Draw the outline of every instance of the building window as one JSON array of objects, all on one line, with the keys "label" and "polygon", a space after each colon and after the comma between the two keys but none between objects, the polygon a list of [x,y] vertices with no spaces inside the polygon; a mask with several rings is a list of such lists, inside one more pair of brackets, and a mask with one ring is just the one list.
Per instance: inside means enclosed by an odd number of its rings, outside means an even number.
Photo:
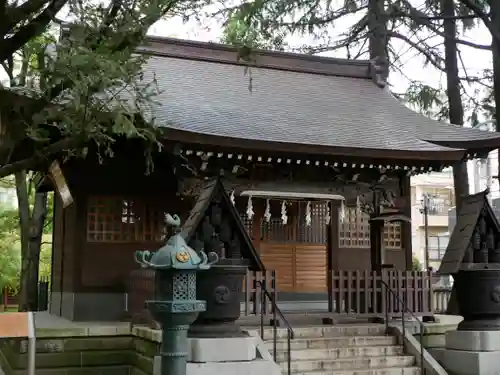
[{"label": "building window", "polygon": [[320,244],[327,244],[327,229],[326,216],[328,212],[328,203],[324,202],[310,202],[311,216],[311,224],[306,226],[306,218],[307,202],[298,202],[297,238],[297,241],[301,243]]},{"label": "building window", "polygon": [[444,256],[447,247],[449,242],[449,237],[448,233],[443,235],[428,236],[428,241],[429,259],[433,261],[441,261]]},{"label": "building window", "polygon": [[[369,215],[362,212],[358,212],[357,208],[346,207],[344,221],[339,226],[339,246],[345,248],[366,248],[370,247],[370,234]],[[402,249],[401,224],[399,223],[386,223],[384,227],[384,245],[386,249]]]},{"label": "building window", "polygon": [[288,202],[286,206],[288,219],[287,224],[283,224],[281,216],[281,201],[275,200],[270,200],[270,210],[271,216],[269,220],[261,219],[261,240],[265,241],[286,242],[292,242],[312,244],[327,244],[327,228],[326,217],[328,210],[326,202],[310,201],[310,213],[311,221],[310,226],[306,224],[307,201]]},{"label": "building window", "polygon": [[[293,217],[296,213],[294,209],[295,206],[291,202],[286,203],[286,208],[288,219],[287,224],[283,224],[281,216],[281,202],[276,200],[269,200],[270,208],[269,213],[270,211],[271,216],[268,221],[262,217],[260,223],[261,241],[288,242],[295,241],[295,233],[293,223],[296,222]],[[267,204],[263,201],[264,206]]]},{"label": "building window", "polygon": [[157,207],[156,203],[133,199],[126,199],[119,197],[92,197],[88,199],[87,210],[87,241],[92,242],[155,242],[164,240],[167,234],[166,228],[164,220],[165,211]]}]

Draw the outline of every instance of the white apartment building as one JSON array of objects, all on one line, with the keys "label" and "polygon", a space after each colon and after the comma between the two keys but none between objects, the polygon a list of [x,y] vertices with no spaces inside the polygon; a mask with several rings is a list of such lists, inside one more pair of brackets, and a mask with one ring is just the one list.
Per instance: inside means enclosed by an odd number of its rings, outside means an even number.
[{"label": "white apartment building", "polygon": [[[454,206],[455,202],[453,183],[453,176],[451,168],[439,173],[431,173],[412,177],[411,182],[412,229],[412,248],[413,254],[420,262],[423,267],[429,266],[434,269],[438,268],[449,241],[448,217],[450,208]],[[425,203],[427,206],[427,234],[426,231],[424,209]],[[429,264],[426,264],[426,235],[428,243],[428,256]]]}]

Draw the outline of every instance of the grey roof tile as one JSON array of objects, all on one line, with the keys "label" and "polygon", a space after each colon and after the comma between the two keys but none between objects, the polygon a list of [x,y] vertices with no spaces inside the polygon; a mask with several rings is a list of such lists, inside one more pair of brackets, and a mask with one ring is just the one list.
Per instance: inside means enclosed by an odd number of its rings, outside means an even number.
[{"label": "grey roof tile", "polygon": [[320,75],[259,68],[251,68],[252,92],[248,88],[250,79],[242,66],[159,56],[151,56],[146,64],[146,76],[155,74],[162,93],[157,99],[162,105],[153,110],[159,125],[180,130],[218,136],[287,143],[341,147],[353,147],[370,149],[410,151],[455,151],[460,148],[445,147],[431,142],[465,141],[471,138],[482,139],[500,139],[500,135],[474,129],[467,129],[445,123],[439,123],[409,109],[392,96],[389,91],[381,89],[370,79]]}]

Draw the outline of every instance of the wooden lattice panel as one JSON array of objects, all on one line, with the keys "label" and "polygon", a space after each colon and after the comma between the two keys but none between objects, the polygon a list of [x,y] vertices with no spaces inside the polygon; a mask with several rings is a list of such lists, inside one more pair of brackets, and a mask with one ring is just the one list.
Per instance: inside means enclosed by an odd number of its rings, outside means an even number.
[{"label": "wooden lattice panel", "polygon": [[[370,248],[370,234],[369,215],[362,212],[358,212],[357,208],[346,207],[344,221],[339,226],[339,246],[345,248]],[[384,228],[384,246],[388,249],[401,249],[402,244],[401,227],[401,223],[385,223]]]},{"label": "wooden lattice panel", "polygon": [[92,242],[152,242],[161,241],[167,236],[167,230],[164,221],[164,211],[151,203],[139,200],[119,197],[92,197],[88,199],[87,210],[87,241]]}]

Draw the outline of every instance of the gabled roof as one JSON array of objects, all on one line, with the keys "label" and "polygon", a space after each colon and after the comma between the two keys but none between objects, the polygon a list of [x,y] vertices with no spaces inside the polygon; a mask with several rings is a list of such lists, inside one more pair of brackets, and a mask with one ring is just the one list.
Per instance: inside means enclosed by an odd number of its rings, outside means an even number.
[{"label": "gabled roof", "polygon": [[[216,234],[217,241],[222,241],[227,249],[233,246],[238,246],[242,256],[250,262],[250,269],[264,271],[265,267],[260,257],[242,223],[239,215],[227,194],[220,179],[218,178],[207,182],[201,191],[187,219],[181,227],[181,235],[191,247],[198,251],[202,248],[208,253],[213,249],[206,249],[206,243],[212,241],[212,235],[208,238],[204,238],[208,232]],[[209,228],[207,233],[205,222],[207,217],[209,218],[207,224]],[[215,221],[220,221],[216,225]]]},{"label": "gabled roof", "polygon": [[496,236],[500,235],[500,225],[491,207],[487,198],[488,191],[486,191],[464,197],[462,204],[457,216],[457,221],[453,231],[445,253],[439,268],[438,273],[443,275],[452,274],[458,272],[463,261],[467,250],[471,244],[475,230],[479,224],[479,220],[483,212],[488,225],[492,227]]},{"label": "gabled roof", "polygon": [[141,51],[150,54],[145,70],[150,79],[155,74],[161,93],[156,100],[162,104],[153,109],[158,125],[170,128],[169,139],[247,148],[322,154],[355,154],[361,156],[386,157],[389,150],[394,158],[446,161],[460,160],[466,153],[485,152],[500,146],[500,134],[462,127],[432,120],[406,107],[387,90],[377,86],[372,79],[370,65],[368,61],[353,61],[286,53],[256,51],[250,69],[246,69],[247,64],[238,61],[237,49],[219,44],[157,38],[151,38]]}]

